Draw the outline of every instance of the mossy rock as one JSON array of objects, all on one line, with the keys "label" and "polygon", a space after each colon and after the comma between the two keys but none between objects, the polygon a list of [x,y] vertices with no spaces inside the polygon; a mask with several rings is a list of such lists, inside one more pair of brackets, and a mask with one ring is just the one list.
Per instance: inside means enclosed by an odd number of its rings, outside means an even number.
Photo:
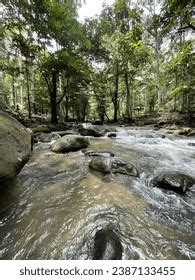
[{"label": "mossy rock", "polygon": [[41,132],[46,133],[51,133],[51,130],[49,126],[47,125],[38,125],[40,126],[33,127],[31,128],[34,134],[35,133]]},{"label": "mossy rock", "polygon": [[8,182],[12,180],[19,172],[24,165],[28,160],[30,156],[31,150],[31,136],[28,130],[20,123],[15,119],[4,112],[0,111],[0,167],[0,184],[1,188]]},{"label": "mossy rock", "polygon": [[64,153],[76,151],[86,148],[90,145],[90,143],[89,138],[76,135],[68,135],[64,136],[55,142],[51,145],[51,150],[56,153]]}]

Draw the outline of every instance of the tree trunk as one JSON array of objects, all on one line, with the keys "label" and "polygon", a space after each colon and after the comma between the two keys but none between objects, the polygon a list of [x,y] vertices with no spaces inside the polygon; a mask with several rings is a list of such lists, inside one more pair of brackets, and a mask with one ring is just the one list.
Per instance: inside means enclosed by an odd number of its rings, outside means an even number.
[{"label": "tree trunk", "polygon": [[[177,103],[177,97],[175,93],[174,100],[174,113],[176,111]],[[175,73],[175,88],[177,88],[178,83],[177,70]]]},{"label": "tree trunk", "polygon": [[66,94],[65,101],[65,120],[68,121],[69,117],[69,98]]},{"label": "tree trunk", "polygon": [[83,105],[82,114],[82,122],[85,122],[87,110],[87,104],[84,103]]},{"label": "tree trunk", "polygon": [[16,98],[15,83],[15,78],[13,73],[12,80],[12,89],[13,103],[14,110],[16,110]]},{"label": "tree trunk", "polygon": [[52,89],[50,91],[50,98],[51,114],[51,123],[55,124],[58,123],[57,114],[57,74],[56,72],[52,72]]},{"label": "tree trunk", "polygon": [[158,34],[158,30],[156,27],[155,32],[155,49],[156,65],[156,71],[157,87],[157,98],[158,108],[161,104],[161,96],[159,88],[160,78],[160,66],[159,51],[159,41]]},{"label": "tree trunk", "polygon": [[32,116],[31,113],[31,107],[30,92],[30,86],[29,75],[28,62],[26,58],[26,80],[27,96],[28,112],[28,116],[30,120]]},{"label": "tree trunk", "polygon": [[126,115],[128,122],[131,122],[132,120],[132,105],[130,93],[130,88],[128,76],[128,72],[126,70],[125,72],[125,76],[124,74],[126,89]]},{"label": "tree trunk", "polygon": [[100,115],[100,120],[102,124],[103,124],[105,120],[105,116],[104,112],[101,112]]},{"label": "tree trunk", "polygon": [[24,106],[24,102],[23,91],[23,87],[21,84],[19,89],[20,99],[20,105],[21,105],[20,109],[23,114]]},{"label": "tree trunk", "polygon": [[116,65],[116,69],[115,84],[115,89],[113,101],[114,107],[114,122],[117,122],[118,118],[118,85],[119,79],[118,66],[118,62]]}]

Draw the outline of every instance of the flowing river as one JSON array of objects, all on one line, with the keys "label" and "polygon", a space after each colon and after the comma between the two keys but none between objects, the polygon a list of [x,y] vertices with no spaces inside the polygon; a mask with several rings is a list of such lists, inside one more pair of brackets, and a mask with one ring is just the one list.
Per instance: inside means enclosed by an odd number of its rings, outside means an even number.
[{"label": "flowing river", "polygon": [[96,232],[105,228],[112,228],[119,238],[122,245],[122,259],[195,259],[193,226],[195,185],[184,196],[171,192],[166,192],[158,188],[154,188],[149,185],[150,180],[158,173],[164,171],[179,171],[195,178],[195,138],[191,137],[166,135],[149,127],[147,128],[117,128],[117,138],[111,139],[106,137],[98,138],[91,137],[91,143],[88,150],[99,151],[109,151],[119,158],[135,165],[141,177],[137,178],[119,174],[103,176],[89,170],[89,164],[91,157],[85,155],[82,151],[66,154],[56,154],[50,151],[50,143],[41,143],[35,144],[32,157],[19,174],[14,185],[0,194],[0,250],[2,259],[93,259],[94,239]]}]

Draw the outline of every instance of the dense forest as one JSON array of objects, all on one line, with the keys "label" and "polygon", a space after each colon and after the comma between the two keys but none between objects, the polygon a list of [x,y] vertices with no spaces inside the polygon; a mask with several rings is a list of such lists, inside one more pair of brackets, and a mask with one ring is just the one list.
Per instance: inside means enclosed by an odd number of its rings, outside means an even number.
[{"label": "dense forest", "polygon": [[104,5],[101,14],[93,18],[88,18],[83,22],[78,21],[78,10],[81,5],[85,5],[84,1],[52,0],[27,1],[3,0],[2,59],[1,58],[3,88],[0,97],[0,108],[13,111],[30,119],[36,116],[42,118],[51,119],[52,124],[63,120],[90,121],[95,120],[116,122],[120,120],[130,122],[136,117],[150,115],[160,115],[166,112],[170,115],[174,113],[184,113],[190,116],[195,112],[195,98],[193,68],[193,48],[192,33],[194,29],[192,1],[188,0],[157,0],[139,1],[116,0],[112,6]]},{"label": "dense forest", "polygon": [[[195,28],[193,2],[188,0],[114,0],[112,5],[103,4],[101,12],[97,16],[81,19],[81,10],[90,0],[2,0],[2,28],[1,65],[2,90],[0,94],[0,260],[190,260],[195,259],[194,234],[195,160],[195,107],[194,44],[192,36]],[[171,261],[165,268],[162,263],[155,272],[156,265],[144,267],[142,262],[134,267],[118,267],[118,276],[135,275],[130,269],[137,267],[140,275],[148,277],[174,275],[175,264]],[[16,279],[8,275],[15,270],[9,269],[3,263],[0,269],[0,279]],[[187,271],[178,263],[189,280],[193,278],[192,265]],[[30,276],[25,265],[20,277]],[[31,275],[37,275],[32,265]],[[94,264],[89,271],[94,275]],[[6,267],[5,276],[1,278],[2,272]],[[103,280],[110,274],[104,273]],[[94,0],[94,5],[101,2]],[[176,277],[180,273],[177,269]]]}]

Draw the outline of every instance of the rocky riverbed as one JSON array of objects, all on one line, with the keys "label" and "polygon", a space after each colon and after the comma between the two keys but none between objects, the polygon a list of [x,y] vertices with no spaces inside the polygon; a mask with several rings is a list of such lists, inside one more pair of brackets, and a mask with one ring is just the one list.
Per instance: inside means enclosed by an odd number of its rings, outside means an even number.
[{"label": "rocky riverbed", "polygon": [[[114,127],[110,129],[101,129],[94,136],[91,128],[89,133],[80,128],[69,133],[47,134],[49,140],[42,136],[43,142],[39,136],[30,159],[17,176],[15,180],[0,193],[0,249],[3,259],[190,259],[194,258],[193,239],[193,226],[195,183],[195,139],[193,135],[188,137],[168,132],[163,129],[157,130],[152,127],[143,128],[120,128]],[[161,189],[161,184],[168,187]],[[180,187],[182,192],[176,190]],[[66,145],[70,145],[70,151]]]}]

